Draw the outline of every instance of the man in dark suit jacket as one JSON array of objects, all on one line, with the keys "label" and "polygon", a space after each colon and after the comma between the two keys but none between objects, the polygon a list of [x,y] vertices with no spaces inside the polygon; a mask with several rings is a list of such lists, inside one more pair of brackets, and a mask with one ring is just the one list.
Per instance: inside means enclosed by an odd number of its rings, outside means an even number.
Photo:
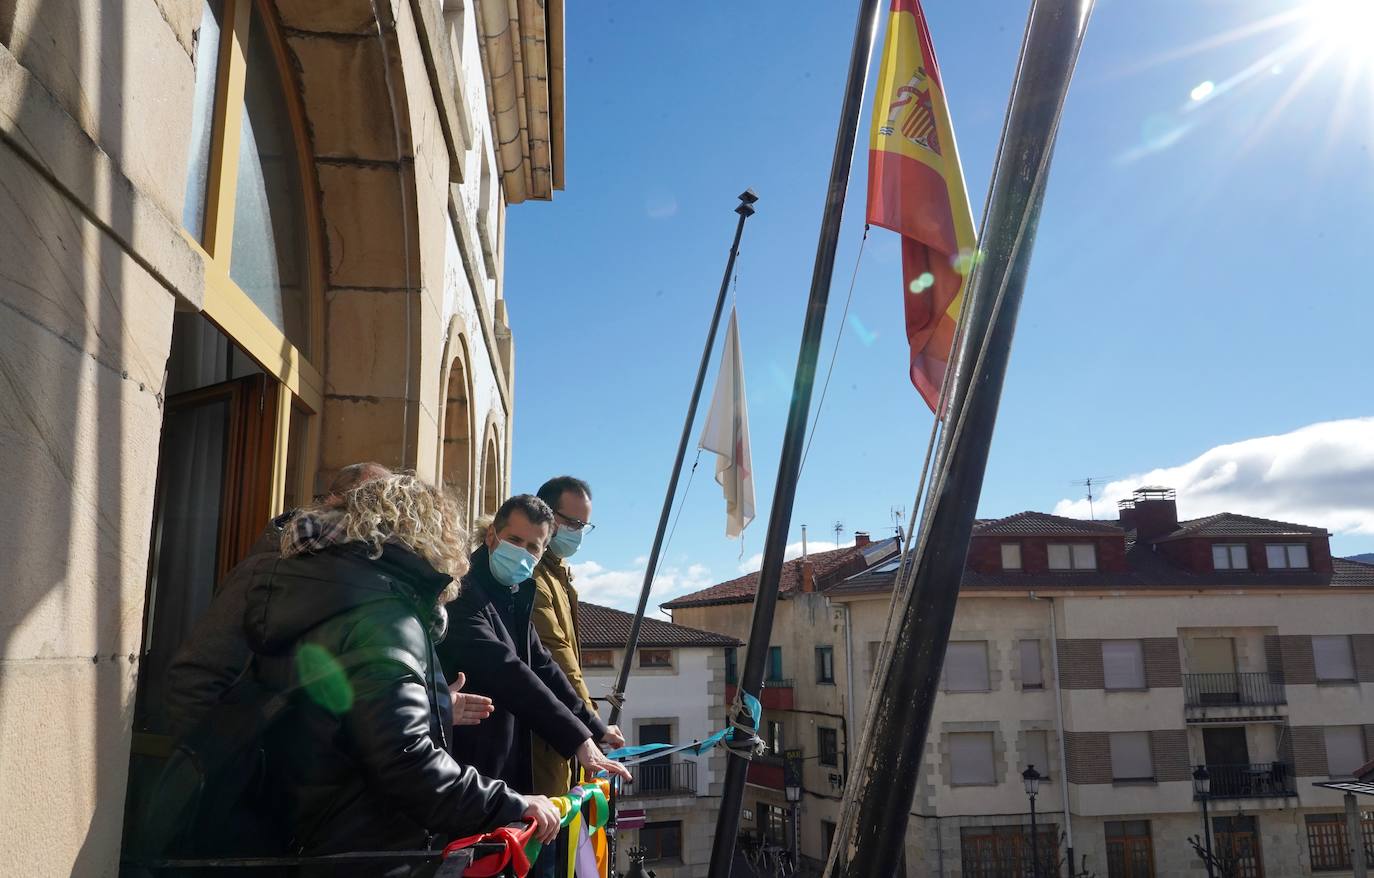
[{"label": "man in dark suit jacket", "polygon": [[503,780],[519,793],[532,794],[532,734],[536,734],[568,759],[574,758],[591,773],[604,770],[628,780],[629,772],[621,765],[605,759],[596,742],[619,746],[624,742],[617,728],[607,726],[587,705],[541,643],[531,621],[534,593],[533,571],[553,532],[554,513],[534,495],[517,495],[503,503],[485,534],[483,545],[475,551],[459,597],[449,605],[449,632],[437,650],[447,677],[466,674],[466,691],[493,699],[495,712],[479,725],[455,729],[452,747],[456,759],[477,769],[482,775]]}]

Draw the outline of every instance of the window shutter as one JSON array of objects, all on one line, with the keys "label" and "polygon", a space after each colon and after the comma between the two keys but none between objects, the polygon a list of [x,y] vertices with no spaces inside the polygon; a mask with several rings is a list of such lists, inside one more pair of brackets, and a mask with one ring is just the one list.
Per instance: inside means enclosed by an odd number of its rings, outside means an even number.
[{"label": "window shutter", "polygon": [[1317,681],[1343,681],[1356,679],[1351,639],[1348,635],[1314,635],[1312,639],[1314,661]]},{"label": "window shutter", "polygon": [[996,781],[993,760],[993,733],[950,733],[949,738],[949,749],[951,761],[951,783],[956,784],[972,784],[993,785]]},{"label": "window shutter", "polygon": [[1043,688],[1044,684],[1043,670],[1041,661],[1040,640],[1024,639],[1019,644],[1021,681],[1022,687],[1029,689]]},{"label": "window shutter", "polygon": [[1146,689],[1142,644],[1137,640],[1102,641],[1102,651],[1104,675],[1104,685],[1106,689]]},{"label": "window shutter", "polygon": [[950,642],[947,647],[945,667],[946,690],[952,692],[977,692],[988,691],[990,687],[987,648],[986,641],[970,641],[968,642]]},{"label": "window shutter", "polygon": [[1154,772],[1151,755],[1150,736],[1148,732],[1122,732],[1109,734],[1113,780],[1145,780],[1154,778]]},{"label": "window shutter", "polygon": [[1350,776],[1367,761],[1363,726],[1327,726],[1324,731],[1329,775],[1333,777]]},{"label": "window shutter", "polygon": [[1048,745],[1048,733],[1044,731],[1026,731],[1025,736],[1025,752],[1022,759],[1028,765],[1033,765],[1042,778],[1047,778],[1051,775],[1049,750]]}]

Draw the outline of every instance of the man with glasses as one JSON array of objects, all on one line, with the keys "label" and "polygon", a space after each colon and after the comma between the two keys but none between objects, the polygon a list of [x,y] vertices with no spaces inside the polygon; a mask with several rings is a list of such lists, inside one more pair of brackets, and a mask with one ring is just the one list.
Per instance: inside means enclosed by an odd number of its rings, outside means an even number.
[{"label": "man with glasses", "polygon": [[[549,479],[536,494],[554,511],[556,530],[535,571],[535,590],[532,621],[541,641],[591,711],[596,709],[581,670],[577,620],[578,598],[568,560],[576,553],[584,537],[595,528],[590,522],[592,511],[591,489],[585,481],[566,475]],[[567,792],[573,780],[568,761],[541,739],[534,740],[533,767],[534,793],[553,796]],[[605,740],[614,747],[624,746],[619,728],[611,726]]]}]

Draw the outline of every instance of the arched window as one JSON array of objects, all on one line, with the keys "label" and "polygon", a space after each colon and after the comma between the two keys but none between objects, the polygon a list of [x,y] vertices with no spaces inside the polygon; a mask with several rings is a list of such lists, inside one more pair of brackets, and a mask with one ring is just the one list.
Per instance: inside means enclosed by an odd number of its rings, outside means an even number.
[{"label": "arched window", "polygon": [[289,392],[278,394],[272,509],[281,508],[288,500],[309,497],[314,472],[311,433],[318,430],[314,416],[322,408],[322,246],[318,203],[303,114],[288,62],[286,48],[270,4],[261,0],[205,0],[195,50],[196,74],[183,225],[206,264],[205,316]]},{"label": "arched window", "polygon": [[482,510],[483,514],[494,514],[504,499],[497,439],[495,430],[489,430],[485,446],[483,470],[483,491]]},{"label": "arched window", "polygon": [[444,487],[459,505],[464,521],[468,520],[472,504],[473,482],[473,432],[472,413],[469,396],[468,375],[464,351],[459,349],[449,373],[445,406],[442,469]]}]

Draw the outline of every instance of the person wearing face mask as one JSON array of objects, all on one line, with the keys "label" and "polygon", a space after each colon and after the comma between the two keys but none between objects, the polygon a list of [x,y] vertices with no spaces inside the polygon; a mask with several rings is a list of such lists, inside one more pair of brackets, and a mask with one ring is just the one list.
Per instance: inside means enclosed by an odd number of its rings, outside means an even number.
[{"label": "person wearing face mask", "polygon": [[[593,530],[591,489],[584,480],[565,475],[550,479],[539,488],[538,495],[553,511],[556,530],[535,571],[533,623],[541,642],[549,651],[583,701],[594,711],[595,706],[582,674],[577,624],[578,597],[568,559],[577,552],[584,537]],[[540,737],[533,742],[533,790],[540,795],[558,795],[569,789],[573,776],[568,760]],[[619,728],[610,726],[604,739],[613,747],[623,746],[624,740]]]},{"label": "person wearing face mask", "polygon": [[574,759],[591,774],[602,771],[629,780],[629,771],[604,757],[596,742],[614,744],[619,740],[589,706],[541,642],[531,622],[535,599],[534,572],[554,533],[554,512],[534,495],[516,495],[502,504],[471,560],[458,598],[449,605],[449,629],[437,651],[446,676],[454,680],[459,672],[466,674],[466,691],[493,699],[493,714],[479,725],[455,728],[452,740],[454,756],[489,777],[501,779],[517,791],[533,795],[533,742],[536,735],[566,760]]}]

